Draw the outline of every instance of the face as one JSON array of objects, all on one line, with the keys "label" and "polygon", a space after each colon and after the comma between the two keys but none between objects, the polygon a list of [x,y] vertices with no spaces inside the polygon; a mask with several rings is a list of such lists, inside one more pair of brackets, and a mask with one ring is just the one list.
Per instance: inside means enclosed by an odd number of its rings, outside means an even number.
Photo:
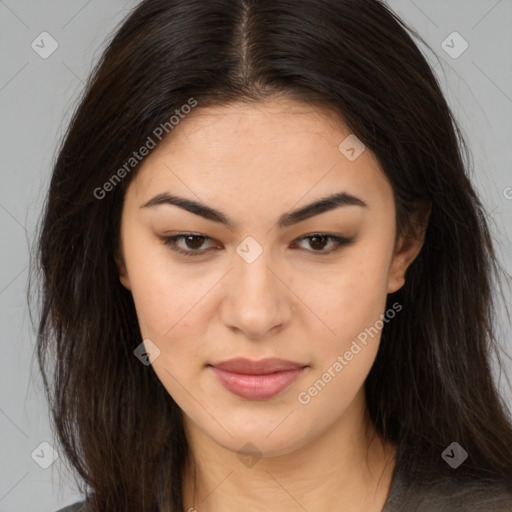
[{"label": "face", "polygon": [[[127,190],[122,213],[120,280],[132,293],[145,346],[153,358],[152,366],[161,382],[182,410],[187,432],[200,432],[229,450],[238,451],[250,441],[265,456],[284,454],[310,443],[334,426],[346,421],[358,402],[364,400],[363,385],[377,352],[387,296],[403,286],[405,270],[420,250],[421,241],[406,237],[395,242],[395,211],[392,188],[369,149],[360,148],[349,138],[350,130],[329,112],[288,98],[253,105],[239,104],[195,109],[175,127],[168,138],[147,156]],[[254,368],[252,377],[244,368],[219,369],[220,363],[241,357],[258,362],[267,358],[280,358],[297,366]],[[338,200],[312,208],[305,208],[335,194]],[[180,207],[170,196],[183,198]]]}]

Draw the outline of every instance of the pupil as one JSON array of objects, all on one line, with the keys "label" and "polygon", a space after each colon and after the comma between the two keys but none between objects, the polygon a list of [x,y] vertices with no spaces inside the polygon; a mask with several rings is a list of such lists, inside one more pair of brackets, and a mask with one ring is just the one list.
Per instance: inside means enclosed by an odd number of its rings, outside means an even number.
[{"label": "pupil", "polygon": [[[325,242],[327,237],[322,235],[316,235],[310,238],[310,246],[315,249],[323,249],[325,245]],[[323,241],[323,244],[321,241],[320,243],[314,242],[319,240],[319,239]]]},{"label": "pupil", "polygon": [[[193,236],[188,236],[186,239],[186,243],[188,247],[192,249],[196,249],[200,248],[203,242],[202,237],[191,235]],[[192,240],[192,243],[189,242]],[[195,240],[195,245],[194,243]]]}]

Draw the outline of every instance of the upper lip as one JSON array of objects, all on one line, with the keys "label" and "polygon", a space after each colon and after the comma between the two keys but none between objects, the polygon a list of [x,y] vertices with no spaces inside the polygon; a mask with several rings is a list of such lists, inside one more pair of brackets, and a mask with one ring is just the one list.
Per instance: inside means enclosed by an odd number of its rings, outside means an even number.
[{"label": "upper lip", "polygon": [[226,361],[212,364],[210,365],[219,369],[231,372],[251,375],[275,373],[280,371],[293,370],[303,368],[305,365],[291,361],[283,360],[276,358],[268,358],[255,361],[244,358],[237,358]]}]

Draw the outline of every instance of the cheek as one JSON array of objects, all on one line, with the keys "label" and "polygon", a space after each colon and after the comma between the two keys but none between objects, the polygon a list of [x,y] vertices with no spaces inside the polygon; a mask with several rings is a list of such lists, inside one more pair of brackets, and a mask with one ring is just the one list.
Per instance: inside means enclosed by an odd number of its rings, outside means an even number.
[{"label": "cheek", "polygon": [[385,307],[387,292],[388,262],[374,258],[364,259],[354,252],[353,258],[348,258],[333,271],[331,275],[324,279],[314,279],[313,284],[309,278],[303,289],[309,305],[331,330],[331,340],[347,341],[355,337],[364,329],[371,326],[379,319],[379,315]]},{"label": "cheek", "polygon": [[[181,406],[190,398],[185,390],[190,387],[184,383],[193,381],[198,368],[204,365],[204,348],[201,344],[203,329],[207,322],[201,318],[201,307],[202,301],[212,287],[211,279],[191,280],[182,273],[171,271],[167,265],[160,265],[153,259],[150,266],[142,258],[138,268],[133,272],[132,285],[132,292],[143,339],[149,339],[159,348],[159,355],[152,363],[152,367],[165,388]],[[191,287],[190,282],[195,283]]]},{"label": "cheek", "polygon": [[[158,241],[150,243],[138,243],[133,236],[125,246],[125,259],[128,271],[131,291],[135,306],[141,333],[143,339],[149,339],[158,346],[162,355],[179,348],[171,340],[183,337],[183,329],[191,325],[198,325],[197,321],[192,323],[188,315],[194,316],[194,306],[208,290],[208,282],[202,279],[191,281],[173,265],[165,249],[161,247]],[[193,349],[193,341],[187,346]],[[194,286],[190,286],[190,282],[194,282]],[[191,334],[190,339],[196,339]]]},{"label": "cheek", "polygon": [[[383,240],[368,240],[366,244],[362,244],[353,250],[340,264],[328,279],[315,280],[315,286],[309,289],[309,297],[314,298],[311,308],[316,311],[331,331],[316,339],[314,350],[316,364],[308,383],[313,386],[311,398],[318,397],[317,402],[328,404],[329,399],[339,399],[342,394],[349,402],[363,383],[371,368],[378,350],[382,329],[385,324],[382,320],[385,313],[387,294],[387,281],[389,270],[389,259],[386,255],[391,254],[391,246],[387,247]],[[323,392],[324,386],[331,391]]]}]

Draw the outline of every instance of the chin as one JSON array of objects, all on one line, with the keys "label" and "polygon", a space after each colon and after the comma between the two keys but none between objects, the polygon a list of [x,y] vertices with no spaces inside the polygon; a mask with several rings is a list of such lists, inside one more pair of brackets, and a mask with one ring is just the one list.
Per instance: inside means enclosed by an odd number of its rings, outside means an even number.
[{"label": "chin", "polygon": [[265,436],[267,435],[263,433],[261,437],[244,438],[230,441],[229,445],[224,447],[236,453],[240,457],[244,455],[248,455],[257,458],[269,458],[287,455],[300,448],[303,443],[303,439],[298,439],[296,443],[292,443],[292,440],[288,439],[277,439],[271,440]]},{"label": "chin", "polygon": [[222,436],[211,436],[217,443],[238,454],[249,455],[257,457],[275,457],[289,454],[307,444],[309,438],[303,428],[281,428],[279,427],[275,430],[264,428],[248,428],[247,422],[237,428],[237,424],[225,425],[226,429],[234,436],[232,437],[224,431]]}]

